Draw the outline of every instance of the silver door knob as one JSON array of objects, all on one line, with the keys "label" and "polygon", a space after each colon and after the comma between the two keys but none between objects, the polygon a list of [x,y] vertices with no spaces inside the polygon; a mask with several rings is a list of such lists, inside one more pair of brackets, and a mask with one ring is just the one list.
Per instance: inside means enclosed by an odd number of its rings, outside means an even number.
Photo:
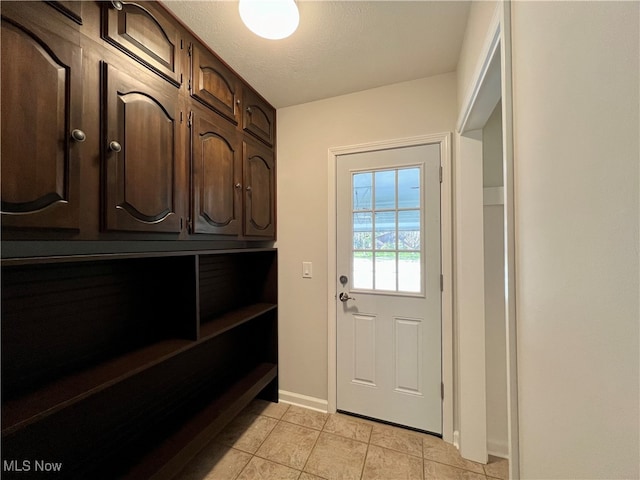
[{"label": "silver door knob", "polygon": [[120,152],[122,148],[120,143],[116,141],[111,141],[109,144],[109,149],[114,152]]},{"label": "silver door knob", "polygon": [[339,293],[339,297],[340,301],[345,302],[346,302],[349,300],[355,300],[355,297],[351,297],[348,293],[344,292]]}]

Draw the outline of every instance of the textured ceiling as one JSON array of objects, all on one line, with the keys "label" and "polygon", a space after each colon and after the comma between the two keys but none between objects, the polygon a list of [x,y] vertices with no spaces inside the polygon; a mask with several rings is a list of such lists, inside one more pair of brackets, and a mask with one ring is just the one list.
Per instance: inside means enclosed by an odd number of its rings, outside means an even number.
[{"label": "textured ceiling", "polygon": [[301,18],[298,30],[289,38],[281,40],[265,40],[251,33],[242,23],[239,17],[237,1],[212,1],[168,0],[164,4],[263,96],[277,108],[299,104],[376,87],[455,71],[463,39],[470,2],[460,1],[327,1],[297,0]]}]

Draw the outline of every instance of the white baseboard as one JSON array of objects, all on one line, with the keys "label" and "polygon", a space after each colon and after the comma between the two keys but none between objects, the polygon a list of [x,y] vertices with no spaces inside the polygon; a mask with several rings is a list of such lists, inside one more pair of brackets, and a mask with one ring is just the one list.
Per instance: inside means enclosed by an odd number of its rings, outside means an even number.
[{"label": "white baseboard", "polygon": [[453,444],[457,450],[460,450],[459,433],[458,429],[453,432]]},{"label": "white baseboard", "polygon": [[279,390],[279,401],[284,403],[304,407],[324,413],[328,413],[328,401],[326,400],[287,391]]},{"label": "white baseboard", "polygon": [[506,442],[494,441],[487,439],[487,450],[490,455],[497,457],[508,459],[509,455],[508,445]]}]

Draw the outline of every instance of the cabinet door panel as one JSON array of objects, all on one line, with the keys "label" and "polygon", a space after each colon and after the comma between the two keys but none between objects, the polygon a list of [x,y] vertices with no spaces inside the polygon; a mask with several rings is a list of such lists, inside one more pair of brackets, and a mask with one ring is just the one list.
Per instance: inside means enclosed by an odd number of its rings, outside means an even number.
[{"label": "cabinet door panel", "polygon": [[82,13],[82,1],[70,1],[62,0],[60,1],[47,1],[47,3],[78,24],[81,25],[83,24]]},{"label": "cabinet door panel", "polygon": [[102,16],[102,38],[109,43],[160,75],[176,86],[180,86],[179,64],[177,50],[180,44],[180,34],[176,25],[164,18],[158,9],[148,4],[144,5],[132,2],[122,2],[122,9],[118,10],[109,2],[104,2]]},{"label": "cabinet door panel", "polygon": [[105,147],[105,180],[106,184],[105,225],[107,230],[154,231],[161,232],[179,232],[181,228],[176,206],[178,190],[177,173],[179,167],[178,106],[171,88],[159,82],[144,82],[136,80],[103,62],[102,69],[106,90],[104,110],[104,123],[106,127],[106,137],[102,140]]},{"label": "cabinet door panel", "polygon": [[3,16],[1,29],[2,59],[1,71],[2,79],[1,176],[3,225],[8,226],[63,228],[77,228],[79,219],[78,200],[79,146],[70,139],[71,129],[81,128],[82,96],[81,84],[82,52],[80,47],[30,25],[24,26]]},{"label": "cabinet door panel", "polygon": [[206,105],[225,117],[236,125],[238,124],[239,87],[239,80],[220,60],[194,42],[191,46],[191,95]]},{"label": "cabinet door panel", "polygon": [[194,112],[192,128],[192,185],[193,191],[192,205],[193,233],[231,234],[236,235],[240,233],[241,203],[241,160],[239,143],[234,129],[217,126],[200,113]]},{"label": "cabinet door panel", "polygon": [[273,152],[267,148],[243,142],[243,162],[245,193],[245,235],[274,238],[275,234],[275,166]]},{"label": "cabinet door panel", "polygon": [[250,90],[245,90],[244,97],[243,129],[250,133],[270,146],[273,146],[275,138],[275,111]]}]

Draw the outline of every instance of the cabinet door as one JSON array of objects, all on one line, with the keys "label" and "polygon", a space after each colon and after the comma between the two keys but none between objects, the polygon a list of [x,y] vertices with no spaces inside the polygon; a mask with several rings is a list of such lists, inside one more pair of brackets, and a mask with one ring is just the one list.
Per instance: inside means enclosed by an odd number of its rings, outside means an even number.
[{"label": "cabinet door", "polygon": [[209,121],[216,115],[209,113],[205,115],[195,110],[192,115],[191,136],[192,145],[191,158],[192,180],[192,233],[232,234],[237,236],[240,232],[242,214],[241,207],[242,197],[241,154],[239,142],[235,129],[231,126],[224,128]]},{"label": "cabinet door", "polygon": [[238,109],[240,104],[239,93],[240,81],[220,60],[197,43],[193,43],[189,49],[191,57],[191,69],[190,92],[193,97],[231,121],[234,125],[238,125],[239,117]]},{"label": "cabinet door", "polygon": [[275,234],[275,164],[272,150],[252,143],[243,142],[243,164],[245,192],[245,216],[244,231],[245,235],[274,238]]},{"label": "cabinet door", "polygon": [[79,145],[73,140],[72,131],[77,128],[76,137],[82,141],[81,123],[82,105],[82,51],[78,44],[67,41],[27,21],[15,21],[5,17],[4,6],[1,33],[2,54],[1,59],[1,158],[2,218],[3,226],[58,228],[79,228]]},{"label": "cabinet door", "polygon": [[244,95],[243,128],[245,131],[250,133],[270,146],[273,146],[275,138],[275,110],[265,102],[251,90],[245,89]]},{"label": "cabinet door", "polygon": [[82,1],[72,1],[62,0],[60,1],[47,1],[47,3],[78,24],[81,25],[83,24],[82,13]]},{"label": "cabinet door", "polygon": [[181,221],[177,206],[180,202],[177,174],[180,167],[179,111],[175,91],[172,87],[159,80],[154,82],[135,79],[102,62],[103,83],[106,87],[103,97],[103,124],[106,132],[103,138],[105,187],[104,224],[106,230],[165,232],[181,232]]},{"label": "cabinet door", "polygon": [[103,2],[102,13],[102,38],[115,47],[122,51],[161,76],[176,86],[180,86],[179,58],[178,51],[180,44],[180,32],[175,22],[170,21],[158,7],[149,3],[119,2]]}]

